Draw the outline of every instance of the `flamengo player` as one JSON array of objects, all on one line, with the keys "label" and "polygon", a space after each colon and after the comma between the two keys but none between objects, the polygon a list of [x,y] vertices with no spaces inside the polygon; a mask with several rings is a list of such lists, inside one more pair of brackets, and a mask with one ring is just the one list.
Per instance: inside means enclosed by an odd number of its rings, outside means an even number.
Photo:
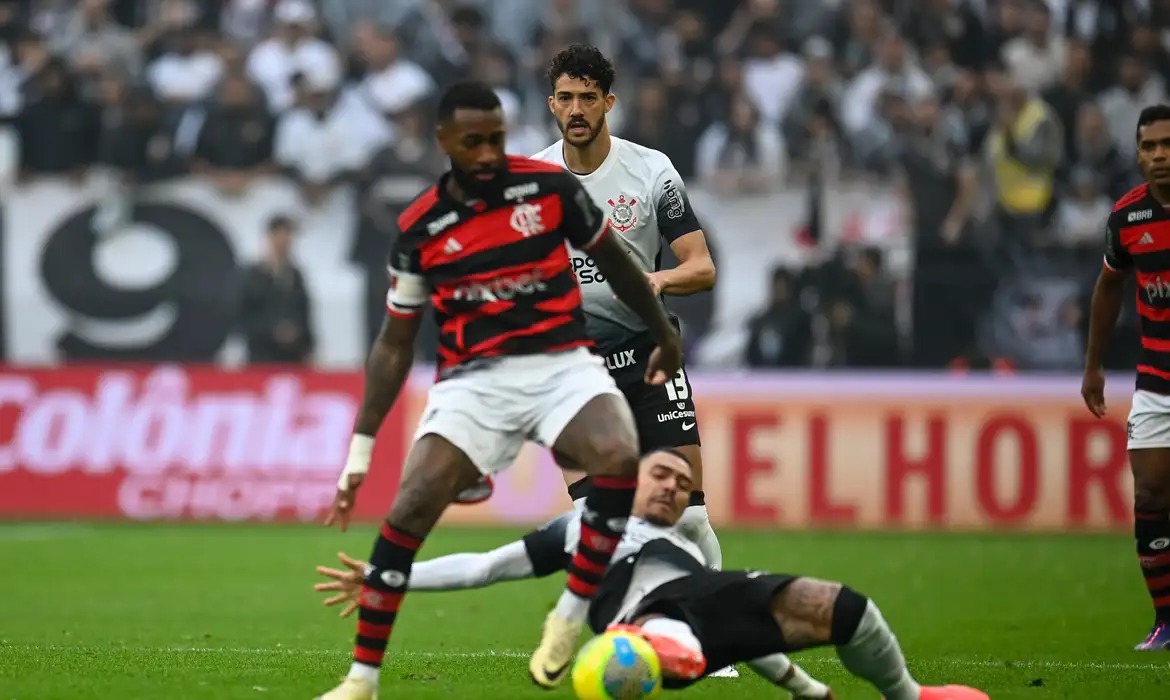
[{"label": "flamengo player", "polygon": [[681,341],[643,275],[609,232],[608,222],[574,178],[559,168],[528,159],[506,157],[502,111],[494,91],[481,83],[461,83],[450,88],[440,100],[437,137],[452,167],[402,214],[389,262],[388,318],[369,355],[365,389],[347,461],[327,523],[346,528],[356,492],[369,468],[375,436],[410,371],[422,307],[430,300],[441,332],[438,373],[403,469],[404,476],[371,555],[362,590],[354,659],[348,677],[320,700],[370,700],[376,697],[380,668],[418,549],[454,496],[481,476],[509,467],[526,440],[538,441],[588,469],[594,483],[584,506],[580,543],[568,569],[567,588],[545,622],[543,637],[529,666],[535,682],[550,687],[561,681],[572,657],[586,614],[632,508],[639,456],[631,413],[600,359],[590,353],[578,287],[565,243],[588,250],[612,282],[616,293],[643,316],[658,344],[646,368],[646,381],[663,383],[681,367]]},{"label": "flamengo player", "polygon": [[1124,279],[1134,269],[1137,277],[1137,308],[1140,319],[1142,352],[1127,426],[1129,454],[1135,489],[1135,538],[1140,566],[1155,610],[1154,626],[1146,638],[1134,648],[1140,651],[1170,650],[1170,210],[1170,106],[1157,104],[1141,111],[1136,131],[1138,161],[1146,182],[1119,199],[1107,221],[1104,263],[1093,292],[1082,394],[1089,409],[1099,418],[1105,415],[1103,360],[1120,311]]},{"label": "flamengo player", "polygon": [[[612,64],[593,46],[577,44],[562,50],[551,60],[547,75],[552,93],[547,100],[564,138],[532,158],[564,167],[575,175],[598,206],[609,213],[616,239],[626,248],[658,294],[687,295],[712,289],[716,273],[702,229],[686,197],[683,183],[669,158],[660,152],[610,135],[606,118],[616,99],[610,91],[616,75]],[[708,563],[719,569],[722,561],[720,545],[708,519],[702,487],[700,440],[691,388],[683,368],[662,387],[646,385],[641,376],[655,343],[643,319],[616,297],[607,276],[588,252],[574,250],[573,267],[582,289],[588,332],[632,410],[643,452],[666,447],[679,449],[695,467],[696,489],[679,529],[700,546]],[[571,498],[576,502],[587,493],[587,482],[581,473],[565,472]],[[660,258],[664,239],[681,262],[677,268],[660,270]],[[463,500],[473,500],[483,492],[464,494]]]},{"label": "flamengo player", "polygon": [[[707,568],[697,547],[672,527],[681,519],[691,492],[691,469],[678,451],[662,450],[646,455],[640,466],[635,512],[640,516],[632,519],[590,611],[591,628],[598,634],[614,622],[648,638],[662,661],[665,687],[678,688],[692,684],[708,666],[744,661],[771,682],[791,689],[798,698],[833,698],[827,687],[815,681],[802,688],[776,680],[794,668],[783,653],[833,644],[846,668],[878,689],[887,700],[988,700],[986,693],[962,686],[920,687],[908,670],[896,637],[873,602],[843,585],[799,576],[775,575],[760,571],[714,571]],[[459,580],[466,565],[443,566],[445,560],[475,555],[454,555],[424,563],[427,583],[443,588],[444,579]],[[358,573],[318,569],[338,582],[318,585],[316,589],[341,591],[329,604],[355,597]],[[506,557],[513,571],[501,574],[516,578],[528,563],[522,553]],[[347,565],[360,571],[363,563],[344,559]],[[514,543],[506,547],[521,549],[528,543]]]}]

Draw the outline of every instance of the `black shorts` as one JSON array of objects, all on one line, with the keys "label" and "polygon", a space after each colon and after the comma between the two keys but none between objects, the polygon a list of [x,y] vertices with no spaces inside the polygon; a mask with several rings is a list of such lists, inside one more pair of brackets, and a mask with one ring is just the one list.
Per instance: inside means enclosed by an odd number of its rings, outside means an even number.
[{"label": "black shorts", "polygon": [[662,448],[673,448],[701,444],[691,384],[684,367],[663,386],[648,385],[644,380],[646,364],[655,345],[649,336],[643,335],[618,348],[610,350],[604,357],[611,375],[626,398],[634,417],[642,453]]},{"label": "black shorts", "polygon": [[525,535],[522,539],[533,570],[533,577],[544,577],[567,568],[571,555],[567,550],[567,537],[570,526],[576,516],[575,510],[560,515]]},{"label": "black shorts", "polygon": [[[775,595],[798,577],[754,571],[703,571],[663,584],[648,594],[637,608],[637,616],[654,613],[687,622],[700,642],[707,660],[706,672],[713,672],[732,664],[746,662],[769,655],[790,651],[772,612]],[[694,682],[670,680],[664,684],[669,688],[684,687]]]}]

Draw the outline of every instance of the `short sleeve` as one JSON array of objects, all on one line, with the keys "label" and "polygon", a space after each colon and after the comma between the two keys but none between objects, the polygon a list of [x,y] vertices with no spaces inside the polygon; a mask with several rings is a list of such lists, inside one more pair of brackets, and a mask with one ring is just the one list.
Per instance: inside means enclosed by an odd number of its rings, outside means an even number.
[{"label": "short sleeve", "polygon": [[388,313],[397,316],[414,316],[422,311],[430,296],[430,290],[422,270],[420,253],[409,236],[399,234],[392,245],[387,266],[389,278],[389,288],[386,303]]},{"label": "short sleeve", "polygon": [[1105,232],[1106,240],[1104,259],[1105,266],[1111,270],[1118,272],[1126,271],[1132,266],[1133,262],[1131,255],[1122,242],[1120,232],[1114,223],[1113,218],[1109,217],[1106,222]]},{"label": "short sleeve", "polygon": [[562,203],[562,231],[565,238],[577,250],[589,250],[601,239],[608,229],[608,219],[595,204],[580,182],[566,171],[563,176],[560,190]]},{"label": "short sleeve", "polygon": [[656,177],[654,192],[657,224],[662,237],[669,243],[693,231],[700,230],[701,226],[690,203],[682,180],[673,165],[669,165]]}]

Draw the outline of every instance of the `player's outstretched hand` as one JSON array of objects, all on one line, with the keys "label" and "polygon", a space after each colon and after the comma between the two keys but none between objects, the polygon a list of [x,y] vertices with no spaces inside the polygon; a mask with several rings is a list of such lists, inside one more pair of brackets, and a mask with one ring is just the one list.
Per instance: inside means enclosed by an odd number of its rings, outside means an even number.
[{"label": "player's outstretched hand", "polygon": [[365,476],[358,474],[350,474],[348,478],[349,488],[344,490],[338,488],[331,509],[324,523],[327,528],[336,523],[343,533],[347,530],[353,506],[356,500],[357,491]]},{"label": "player's outstretched hand", "polygon": [[345,607],[339,613],[340,618],[350,616],[358,607],[361,588],[364,578],[364,573],[367,563],[353,558],[343,552],[338,552],[337,557],[349,570],[343,570],[322,566],[315,567],[317,572],[334,580],[329,582],[314,584],[314,590],[323,593],[338,592],[323,601],[324,605],[331,606],[346,603]]},{"label": "player's outstretched hand", "polygon": [[1101,369],[1087,369],[1084,374],[1082,384],[1081,393],[1087,407],[1098,419],[1106,416],[1107,410],[1104,396],[1105,376]]},{"label": "player's outstretched hand", "polygon": [[664,385],[668,380],[676,375],[682,366],[683,356],[681,340],[676,334],[669,342],[658,345],[652,352],[648,360],[644,379],[647,384],[659,386]]}]

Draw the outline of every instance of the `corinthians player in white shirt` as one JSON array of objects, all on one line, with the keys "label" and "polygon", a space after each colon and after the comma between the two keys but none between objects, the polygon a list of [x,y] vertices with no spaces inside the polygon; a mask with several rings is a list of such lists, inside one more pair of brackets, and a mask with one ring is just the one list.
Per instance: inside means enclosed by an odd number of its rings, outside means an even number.
[{"label": "corinthians player in white shirt", "polygon": [[[550,62],[547,75],[552,93],[547,100],[564,138],[532,158],[562,166],[575,175],[598,206],[610,216],[611,230],[646,274],[651,285],[660,295],[687,295],[711,290],[715,282],[715,269],[704,234],[687,198],[681,178],[666,154],[610,135],[605,115],[616,103],[611,88],[616,76],[611,62],[594,46],[575,44],[559,52]],[[691,387],[684,367],[663,386],[647,386],[641,377],[654,344],[642,320],[616,296],[590,256],[570,249],[573,266],[582,290],[587,330],[632,409],[643,453],[660,448],[678,449],[694,467],[695,484],[690,503],[678,527],[699,546],[712,568],[722,567],[721,547],[708,519],[702,483],[701,440]],[[588,490],[585,475],[560,459],[571,498],[578,503]],[[461,502],[474,502],[490,495],[490,481],[461,495]],[[660,258],[665,241],[681,263],[676,268],[660,269]]]},{"label": "corinthians player in white shirt", "polygon": [[[574,508],[527,534],[521,539],[486,552],[450,554],[414,564],[408,586],[410,591],[449,591],[475,589],[503,582],[540,578],[566,570],[579,538],[581,510]],[[684,474],[677,470],[686,460],[675,450],[653,451],[642,460],[632,515],[614,555],[614,561],[636,553],[650,540],[665,537],[693,550],[695,546],[679,535],[676,522],[680,516],[675,510],[679,497],[688,499],[691,489],[689,465]],[[809,675],[781,652],[749,661],[751,668],[770,682],[789,691],[796,700],[832,700],[830,688]],[[342,618],[351,615],[357,608],[366,562],[338,553],[345,570],[319,566],[316,570],[334,581],[314,585],[316,591],[334,594],[323,602],[327,605],[347,604],[341,612]]]},{"label": "corinthians player in white shirt", "polygon": [[[707,568],[701,551],[676,530],[692,489],[692,469],[683,456],[675,450],[656,450],[642,458],[632,515],[588,614],[591,628],[597,634],[614,625],[644,636],[660,655],[666,688],[683,688],[703,677],[705,669],[743,661],[767,680],[790,691],[798,700],[832,699],[831,691],[790,662],[785,653],[833,644],[846,669],[870,683],[888,700],[988,700],[985,692],[962,686],[922,687],[909,672],[897,640],[875,603],[840,583],[760,571],[715,571]],[[546,575],[565,566],[579,527],[580,513],[574,509],[517,541],[487,553],[450,555],[414,564],[409,590],[457,590]],[[339,554],[348,571],[318,567],[319,572],[335,580],[314,586],[318,591],[338,593],[324,602],[329,606],[348,601],[343,617],[355,609],[366,563]]]}]

